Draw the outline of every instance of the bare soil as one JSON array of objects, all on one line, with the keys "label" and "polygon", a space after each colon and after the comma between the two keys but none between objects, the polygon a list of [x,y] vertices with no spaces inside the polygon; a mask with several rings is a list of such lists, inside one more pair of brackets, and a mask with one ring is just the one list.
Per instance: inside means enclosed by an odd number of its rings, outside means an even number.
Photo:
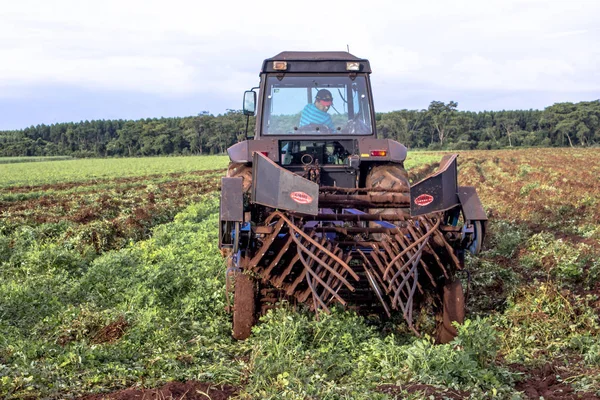
[{"label": "bare soil", "polygon": [[543,367],[535,370],[528,371],[521,365],[513,365],[512,367],[520,372],[524,372],[526,377],[524,381],[517,383],[516,389],[523,392],[528,399],[561,400],[598,400],[599,398],[596,394],[587,392],[576,392],[571,385],[559,381],[566,378],[571,375],[555,365],[548,364]]}]

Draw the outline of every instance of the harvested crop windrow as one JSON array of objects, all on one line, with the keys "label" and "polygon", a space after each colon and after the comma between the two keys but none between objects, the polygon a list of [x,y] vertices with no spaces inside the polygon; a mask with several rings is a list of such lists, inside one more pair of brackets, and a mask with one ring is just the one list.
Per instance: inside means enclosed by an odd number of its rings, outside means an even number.
[{"label": "harvested crop windrow", "polygon": [[82,248],[90,244],[99,252],[119,247],[131,239],[136,240],[147,236],[153,226],[167,221],[184,207],[201,198],[204,194],[219,190],[221,170],[215,171],[198,171],[190,173],[121,178],[111,181],[67,183],[52,185],[43,185],[29,188],[40,195],[30,196],[22,187],[0,189],[0,219],[8,232],[24,225],[36,226],[40,224],[68,224],[68,228],[62,228],[64,241],[74,237],[79,239],[75,246]]}]

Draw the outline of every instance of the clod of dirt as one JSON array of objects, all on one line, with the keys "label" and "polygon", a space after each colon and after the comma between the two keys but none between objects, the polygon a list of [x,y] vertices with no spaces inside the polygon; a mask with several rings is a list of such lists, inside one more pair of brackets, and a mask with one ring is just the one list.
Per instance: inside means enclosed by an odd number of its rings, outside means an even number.
[{"label": "clod of dirt", "polygon": [[[528,399],[561,400],[598,400],[597,394],[586,392],[577,392],[569,385],[558,381],[558,374],[554,365],[548,364],[542,368],[536,369],[528,372],[529,379],[519,383],[515,387],[516,390],[523,392]],[[521,368],[517,368],[513,365],[512,367],[522,372],[526,372]]]},{"label": "clod of dirt", "polygon": [[78,400],[178,400],[221,400],[228,399],[238,393],[238,388],[228,385],[223,385],[219,386],[192,381],[186,382],[171,382],[159,388],[151,389],[128,389],[111,393],[90,395],[81,398]]}]

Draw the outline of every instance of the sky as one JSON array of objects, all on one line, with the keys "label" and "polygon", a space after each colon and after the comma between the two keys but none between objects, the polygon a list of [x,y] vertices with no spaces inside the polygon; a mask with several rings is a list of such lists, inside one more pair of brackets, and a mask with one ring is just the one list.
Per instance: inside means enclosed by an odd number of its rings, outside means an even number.
[{"label": "sky", "polygon": [[456,101],[461,111],[516,109],[542,109],[555,103],[597,100],[600,95],[600,3],[596,0],[377,1],[284,1],[90,0],[15,1],[0,0],[0,130],[24,128],[33,125],[99,119],[132,119],[197,115],[205,110],[217,116],[229,109],[241,109],[243,92],[258,84],[261,61],[283,51],[345,51],[370,60],[373,72],[371,76],[376,112],[406,109],[426,109],[431,101]]}]

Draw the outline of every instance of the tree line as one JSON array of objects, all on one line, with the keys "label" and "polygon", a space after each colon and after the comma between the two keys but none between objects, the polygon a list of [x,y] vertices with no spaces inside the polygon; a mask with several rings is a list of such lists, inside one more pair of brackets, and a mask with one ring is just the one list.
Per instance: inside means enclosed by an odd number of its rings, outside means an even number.
[{"label": "tree line", "polygon": [[[475,149],[494,149],[523,146],[600,146],[600,100],[572,103],[557,103],[542,110],[486,111],[479,112],[459,111],[457,102],[432,101],[427,109],[417,110],[402,110],[376,114],[377,127],[380,137],[394,139],[412,148],[460,150]],[[220,154],[237,141],[244,139],[247,121],[240,110],[228,110],[225,114],[213,115],[206,113],[193,117],[142,119],[134,121],[128,120],[99,120],[32,126],[21,130],[0,131],[0,156],[48,156],[67,155],[77,157],[92,157]],[[250,117],[248,127],[249,136],[254,134],[254,118]]]}]

